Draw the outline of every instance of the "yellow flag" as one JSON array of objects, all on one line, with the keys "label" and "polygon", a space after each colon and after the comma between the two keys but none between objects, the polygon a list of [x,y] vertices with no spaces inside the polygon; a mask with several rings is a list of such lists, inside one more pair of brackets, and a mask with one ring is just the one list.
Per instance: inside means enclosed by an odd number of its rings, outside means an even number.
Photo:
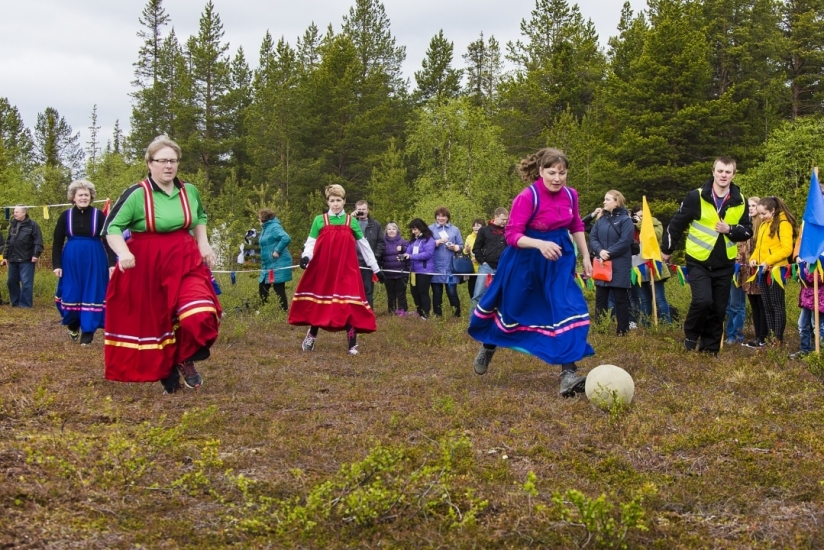
[{"label": "yellow flag", "polygon": [[49,211],[47,206],[43,206],[43,218],[45,219],[49,219]]},{"label": "yellow flag", "polygon": [[643,196],[642,205],[643,218],[642,219],[639,238],[641,250],[641,257],[644,259],[649,259],[658,261],[662,261],[661,250],[653,228],[653,219],[645,196]]}]

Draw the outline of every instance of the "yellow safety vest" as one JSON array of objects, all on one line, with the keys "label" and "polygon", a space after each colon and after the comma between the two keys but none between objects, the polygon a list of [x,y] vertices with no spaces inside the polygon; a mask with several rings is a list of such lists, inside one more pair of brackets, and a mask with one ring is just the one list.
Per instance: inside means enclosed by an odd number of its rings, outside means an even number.
[{"label": "yellow safety vest", "polygon": [[[686,242],[686,254],[700,261],[704,261],[708,259],[715,245],[720,234],[715,229],[717,222],[721,221],[715,206],[704,199],[701,195],[701,189],[698,189],[701,208],[701,218],[691,223]],[[745,211],[745,204],[727,207],[723,221],[730,225],[735,225],[739,222]],[[737,253],[737,244],[731,241],[727,235],[723,235],[728,259],[735,260]]]}]

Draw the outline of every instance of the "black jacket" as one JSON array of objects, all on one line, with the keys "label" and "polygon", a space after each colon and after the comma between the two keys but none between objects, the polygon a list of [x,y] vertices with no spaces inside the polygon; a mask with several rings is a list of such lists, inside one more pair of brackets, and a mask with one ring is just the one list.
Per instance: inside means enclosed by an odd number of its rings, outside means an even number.
[{"label": "black jacket", "polygon": [[[381,263],[385,248],[385,243],[383,230],[381,224],[368,215],[366,226],[362,228],[363,233],[369,244],[374,254],[377,261]],[[360,267],[366,267],[367,265],[361,255],[360,250],[356,249]]]},{"label": "black jacket", "polygon": [[[62,255],[66,241],[69,237],[67,223],[68,216],[72,211],[73,219],[73,231],[75,236],[100,238],[106,252],[109,267],[114,267],[116,263],[116,256],[109,246],[106,239],[101,237],[105,217],[100,210],[90,207],[83,210],[75,206],[70,209],[62,212],[57,221],[53,237],[52,264],[53,269],[62,269]],[[96,233],[92,236],[92,230],[94,226],[92,218],[93,213],[97,218]]]},{"label": "black jacket", "polygon": [[42,233],[38,224],[27,215],[21,222],[13,218],[11,221],[7,240],[3,249],[4,258],[10,262],[30,262],[35,257],[39,258],[44,249]]},{"label": "black jacket", "polygon": [[[701,219],[701,198],[713,205],[713,179],[709,178],[700,189],[691,191],[687,194],[663,235],[661,249],[664,254],[671,254],[676,247],[682,236],[692,222]],[[727,209],[732,206],[744,205],[744,210],[738,224],[731,226],[730,232],[728,236],[732,242],[741,242],[749,240],[752,236],[752,222],[749,216],[746,201],[737,185],[731,182],[729,197],[720,210],[719,215],[722,219],[726,213]],[[725,240],[720,234],[708,259],[704,261],[700,261],[688,255],[687,264],[693,263],[702,265],[707,268],[711,269],[734,268],[735,259],[730,260],[727,256]]]},{"label": "black jacket", "polygon": [[480,229],[476,238],[472,251],[478,264],[482,264],[487,263],[491,268],[496,269],[501,256],[507,245],[505,238],[505,228],[491,223]]}]

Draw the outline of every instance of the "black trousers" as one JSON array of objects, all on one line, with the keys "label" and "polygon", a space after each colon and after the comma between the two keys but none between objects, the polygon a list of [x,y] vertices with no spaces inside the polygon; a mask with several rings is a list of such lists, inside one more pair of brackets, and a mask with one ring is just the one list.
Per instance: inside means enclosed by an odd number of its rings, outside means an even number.
[{"label": "black trousers", "polygon": [[433,313],[438,316],[442,316],[442,306],[444,287],[445,287],[448,300],[455,317],[460,317],[461,312],[460,307],[460,303],[457,291],[458,284],[432,283],[432,291]]},{"label": "black trousers", "polygon": [[751,307],[755,334],[755,338],[761,341],[765,341],[769,335],[767,322],[762,299],[760,294],[748,294],[747,297]]},{"label": "black trousers", "polygon": [[416,282],[414,285],[410,285],[411,292],[415,306],[419,315],[424,318],[429,317],[431,307],[430,290],[432,275],[426,275],[416,274],[414,275]]},{"label": "black trousers", "polygon": [[609,310],[608,305],[611,294],[614,302],[614,312],[617,322],[617,334],[620,335],[626,334],[629,330],[630,314],[630,306],[629,289],[603,286],[596,286],[596,304],[595,308],[596,316],[598,319],[607,314]]},{"label": "black trousers", "polygon": [[689,311],[684,322],[685,335],[687,339],[696,341],[700,340],[698,351],[718,352],[720,348],[721,340],[723,336],[723,324],[729,299],[734,267],[709,270],[702,265],[690,263],[688,272],[692,294],[692,298]]},{"label": "black trousers", "polygon": [[360,270],[363,282],[365,292],[365,296],[368,302],[370,307],[374,310],[373,303],[373,289],[374,291],[373,272],[367,267],[360,267]]},{"label": "black trousers", "polygon": [[404,311],[408,310],[408,304],[406,294],[406,285],[407,283],[405,278],[391,279],[386,278],[385,285],[387,294],[388,308],[390,313],[400,310]]},{"label": "black trousers", "polygon": [[270,286],[272,288],[279,298],[280,304],[283,311],[288,311],[288,307],[287,298],[285,290],[285,283],[259,283],[259,294],[263,303],[268,302]]}]

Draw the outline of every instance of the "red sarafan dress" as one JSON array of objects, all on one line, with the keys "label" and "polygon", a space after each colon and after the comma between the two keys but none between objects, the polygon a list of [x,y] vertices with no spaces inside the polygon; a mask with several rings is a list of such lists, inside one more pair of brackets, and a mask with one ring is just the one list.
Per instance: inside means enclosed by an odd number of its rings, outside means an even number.
[{"label": "red sarafan dress", "polygon": [[312,259],[297,286],[287,321],[293,325],[316,326],[328,331],[340,331],[350,326],[360,333],[369,333],[377,330],[375,316],[366,299],[358,262],[354,235],[351,226],[351,219],[348,215],[344,225],[330,225],[328,214],[323,214],[324,225],[319,232]]},{"label": "red sarafan dress", "polygon": [[186,360],[203,347],[209,348],[217,340],[219,321],[222,311],[211,281],[211,272],[204,263],[196,241],[189,231],[192,223],[192,212],[183,186],[180,193],[181,205],[185,221],[182,229],[164,233],[155,231],[154,207],[150,183],[146,181],[140,183],[144,190],[147,232],[133,232],[128,244],[136,260],[135,267],[125,271],[115,270],[109,284],[106,299],[107,307],[104,354],[106,379],[127,382],[153,382],[166,378],[177,363]]}]

